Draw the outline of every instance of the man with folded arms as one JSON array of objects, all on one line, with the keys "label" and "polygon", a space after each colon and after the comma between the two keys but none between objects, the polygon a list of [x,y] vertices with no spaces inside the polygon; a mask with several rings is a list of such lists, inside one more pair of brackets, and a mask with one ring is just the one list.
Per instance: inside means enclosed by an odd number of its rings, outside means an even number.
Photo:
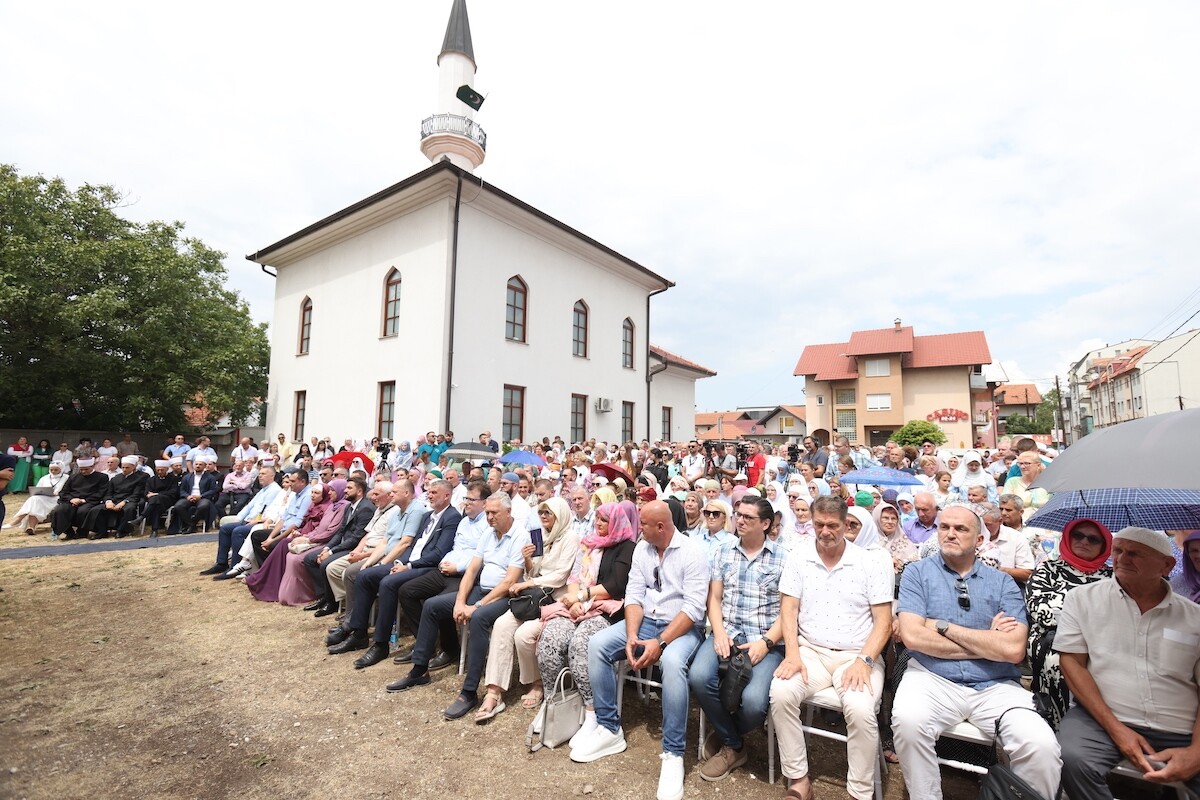
[{"label": "man with folded arms", "polygon": [[1200,796],[1200,606],[1173,592],[1166,579],[1175,565],[1170,539],[1162,532],[1129,526],[1112,536],[1113,578],[1078,587],[1066,593],[1053,646],[1074,701],[1060,725],[1059,736],[1063,759],[1062,784],[1073,800],[1112,799],[1106,782],[1107,772],[1125,757],[1153,783],[1185,782],[1192,792]]},{"label": "man with folded arms", "polygon": [[925,800],[941,800],[941,777],[935,751],[936,739],[946,730],[966,720],[991,736],[1002,714],[1001,740],[1014,772],[1046,799],[1056,797],[1061,766],[1059,746],[1049,725],[1036,713],[1032,694],[1021,686],[1018,665],[1024,658],[1028,628],[1025,605],[1019,588],[1010,576],[980,562],[975,554],[983,539],[983,525],[976,513],[966,506],[949,505],[939,513],[937,535],[939,552],[909,564],[902,574],[898,606],[900,635],[912,655],[895,697],[892,720],[896,748],[910,797]]},{"label": "man with folded arms", "polygon": [[883,550],[863,550],[845,540],[847,507],[841,498],[826,495],[813,501],[811,508],[815,537],[800,542],[787,560],[780,580],[782,633],[787,652],[770,686],[772,716],[781,755],[783,773],[790,782],[788,797],[810,800],[813,795],[800,707],[817,692],[832,687],[840,699],[847,726],[847,793],[859,799],[872,798],[878,748],[877,708],[883,691],[884,669],[881,653],[891,637],[891,603],[895,578],[890,556]]},{"label": "man with folded arms", "polygon": [[326,575],[326,568],[333,562],[354,550],[362,539],[376,512],[376,501],[390,494],[390,483],[380,482],[368,490],[365,477],[351,476],[348,480],[344,498],[351,504],[344,514],[341,526],[335,534],[324,546],[312,548],[305,554],[302,563],[311,578],[316,600],[303,610],[314,612],[314,617],[324,617],[337,611],[337,603]]},{"label": "man with folded arms", "polygon": [[634,551],[625,600],[625,625],[615,624],[591,637],[588,648],[589,672],[593,688],[597,727],[571,750],[571,760],[584,763],[625,751],[626,743],[617,706],[617,680],[614,663],[626,659],[632,671],[660,665],[662,674],[663,737],[657,800],[680,800],[683,795],[683,754],[685,746],[689,696],[687,669],[700,642],[708,589],[709,568],[703,546],[674,528],[669,507],[662,501],[646,502],[639,513],[643,538]]},{"label": "man with folded arms", "polygon": [[[718,781],[748,760],[743,748],[743,736],[763,725],[767,716],[772,675],[784,656],[777,647],[781,638],[779,581],[786,557],[785,551],[767,536],[775,512],[764,498],[746,498],[739,505],[736,519],[737,541],[720,546],[710,568],[707,608],[713,632],[698,650],[689,670],[689,683],[714,731],[705,744],[705,760],[700,768],[701,779]],[[727,658],[739,651],[745,653],[753,667],[753,676],[741,692],[740,709],[732,714],[722,704],[717,660]]]},{"label": "man with folded arms", "polygon": [[76,525],[80,535],[87,535],[86,521],[90,512],[102,502],[108,487],[109,479],[104,474],[95,471],[95,457],[84,457],[76,460],[77,472],[69,477],[60,491],[57,504],[50,514],[52,538],[72,538]]},{"label": "man with folded arms", "polygon": [[260,468],[258,475],[259,490],[253,497],[236,515],[222,519],[218,532],[218,548],[216,560],[213,566],[200,572],[201,575],[219,575],[228,571],[231,557],[239,552],[246,537],[255,526],[263,523],[265,511],[283,490],[275,481],[275,469],[269,466]]},{"label": "man with folded arms", "polygon": [[144,494],[148,476],[138,470],[139,459],[135,454],[120,458],[121,471],[118,475],[110,479],[103,503],[98,505],[91,511],[85,524],[88,530],[88,539],[95,539],[107,534],[109,530],[116,530],[118,537],[125,535],[129,530],[130,522],[137,514],[137,505]]}]

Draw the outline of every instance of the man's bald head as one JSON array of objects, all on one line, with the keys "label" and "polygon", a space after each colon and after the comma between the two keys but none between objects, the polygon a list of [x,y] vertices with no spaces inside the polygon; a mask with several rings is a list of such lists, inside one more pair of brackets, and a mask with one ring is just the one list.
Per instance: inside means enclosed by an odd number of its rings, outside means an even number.
[{"label": "man's bald head", "polygon": [[639,510],[640,527],[645,538],[651,545],[660,550],[664,550],[673,537],[675,530],[669,506],[664,501],[654,500],[643,505]]}]

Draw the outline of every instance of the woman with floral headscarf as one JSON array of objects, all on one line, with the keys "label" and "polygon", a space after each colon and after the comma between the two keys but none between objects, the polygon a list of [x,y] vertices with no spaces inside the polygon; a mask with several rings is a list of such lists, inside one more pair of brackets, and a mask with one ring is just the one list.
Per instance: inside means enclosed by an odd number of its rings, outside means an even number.
[{"label": "woman with floral headscarf", "polygon": [[1065,527],[1061,537],[1058,558],[1045,560],[1035,568],[1026,586],[1026,601],[1029,623],[1028,654],[1032,672],[1032,692],[1041,698],[1044,712],[1055,730],[1069,706],[1070,694],[1059,667],[1059,658],[1052,648],[1065,595],[1069,590],[1112,576],[1112,569],[1107,564],[1112,548],[1112,534],[1105,525],[1093,519],[1076,519]]},{"label": "woman with floral headscarf", "polygon": [[[494,622],[485,671],[486,695],[476,715],[476,723],[485,722],[505,709],[501,695],[509,688],[515,651],[519,667],[519,682],[530,685],[530,691],[522,696],[522,707],[534,710],[541,705],[544,695],[544,684],[539,670],[536,647],[544,625],[541,618],[525,621],[519,620],[508,610]],[[527,545],[524,579],[510,586],[510,596],[516,597],[522,590],[536,588],[552,590],[555,599],[559,601],[566,593],[567,582],[573,570],[580,548],[579,538],[572,528],[573,515],[566,501],[558,497],[553,497],[537,505],[537,512],[542,528],[542,555],[534,555],[534,545]]]},{"label": "woman with floral headscarf", "polygon": [[538,662],[544,686],[552,687],[562,669],[568,667],[585,703],[585,721],[573,741],[580,741],[597,728],[591,684],[588,673],[588,641],[598,632],[624,619],[624,597],[640,525],[636,507],[628,501],[617,503],[605,503],[596,510],[594,530],[582,538],[580,552],[563,598],[543,610],[544,625],[537,649]]},{"label": "woman with floral headscarf", "polygon": [[348,502],[342,499],[347,481],[339,479],[326,484],[314,483],[311,487],[312,501],[300,526],[287,536],[275,542],[259,570],[246,577],[246,584],[254,597],[260,601],[302,606],[312,602],[315,598],[307,572],[302,565],[303,552],[310,547],[328,541],[338,529]]}]

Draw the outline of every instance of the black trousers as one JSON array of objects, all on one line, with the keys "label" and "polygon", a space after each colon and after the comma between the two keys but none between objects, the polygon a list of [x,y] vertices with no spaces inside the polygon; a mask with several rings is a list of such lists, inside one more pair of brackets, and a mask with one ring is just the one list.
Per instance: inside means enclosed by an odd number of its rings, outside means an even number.
[{"label": "black trousers", "polygon": [[[272,527],[264,527],[254,531],[250,535],[251,545],[259,565],[264,563],[270,551],[263,548],[263,543],[271,533]],[[273,546],[284,546],[282,540]]]},{"label": "black trousers", "polygon": [[83,535],[87,534],[86,521],[89,514],[98,504],[94,502],[86,502],[78,506],[74,506],[67,502],[60,501],[51,512],[50,518],[52,532],[57,535],[72,535],[72,529],[78,526],[78,534]]},{"label": "black trousers", "polygon": [[332,604],[336,602],[332,589],[329,584],[326,571],[329,565],[346,553],[332,553],[318,564],[320,553],[326,548],[319,546],[310,549],[303,557],[302,564],[310,576],[314,591],[317,597],[327,604]]},{"label": "black trousers", "polygon": [[148,498],[143,509],[141,514],[149,523],[152,531],[158,531],[162,526],[162,519],[167,510],[173,505],[174,501],[169,496],[161,494],[157,494]]},{"label": "black trousers", "polygon": [[[446,577],[439,571],[435,569],[403,584],[397,592],[397,601],[413,633],[419,631],[423,606],[426,600],[444,593],[457,592],[461,581],[460,575]],[[457,628],[451,619],[449,624],[441,627],[443,648],[457,651],[457,645],[450,649],[447,644],[457,642]]]}]

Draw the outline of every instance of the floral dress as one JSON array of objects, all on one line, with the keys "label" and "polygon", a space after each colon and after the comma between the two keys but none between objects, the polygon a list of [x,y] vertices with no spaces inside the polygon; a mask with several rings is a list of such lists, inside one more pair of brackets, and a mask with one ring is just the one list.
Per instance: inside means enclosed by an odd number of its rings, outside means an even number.
[{"label": "floral dress", "polygon": [[1032,671],[1032,692],[1039,698],[1048,722],[1057,730],[1059,722],[1069,707],[1070,693],[1060,670],[1058,654],[1052,650],[1054,637],[1066,593],[1074,588],[1113,576],[1111,567],[1105,566],[1090,574],[1084,573],[1065,561],[1055,558],[1045,560],[1035,568],[1026,586],[1026,602],[1029,621],[1029,636],[1027,651]]}]

